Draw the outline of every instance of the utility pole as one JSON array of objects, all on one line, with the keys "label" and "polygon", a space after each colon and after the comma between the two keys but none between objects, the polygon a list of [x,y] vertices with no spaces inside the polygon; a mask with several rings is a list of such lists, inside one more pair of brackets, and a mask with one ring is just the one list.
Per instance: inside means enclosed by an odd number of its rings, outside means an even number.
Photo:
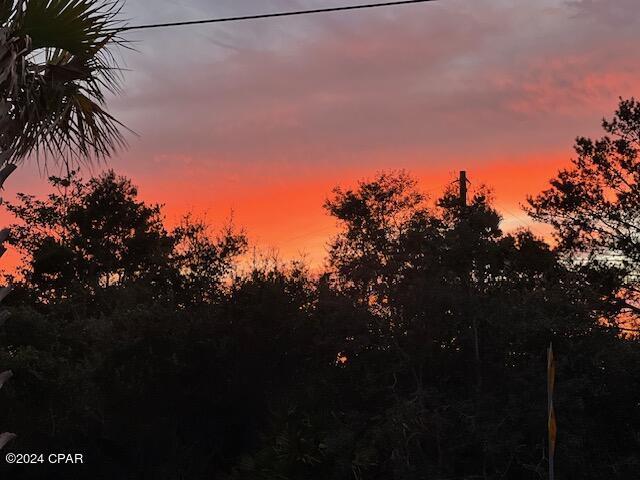
[{"label": "utility pole", "polygon": [[[477,316],[472,308],[469,312],[472,322],[473,336],[476,383],[475,387],[478,394],[482,386],[482,377],[480,353],[479,338],[479,326]],[[466,217],[467,207],[468,185],[469,181],[467,177],[467,172],[463,169],[459,174],[459,198],[460,214],[459,221],[463,222]],[[472,266],[469,264],[469,270],[465,273],[463,281],[469,304],[472,300],[471,289],[471,272]]]},{"label": "utility pole", "polygon": [[459,195],[460,205],[463,210],[467,207],[467,186],[468,180],[466,171],[462,170],[464,171],[460,171],[459,178]]}]

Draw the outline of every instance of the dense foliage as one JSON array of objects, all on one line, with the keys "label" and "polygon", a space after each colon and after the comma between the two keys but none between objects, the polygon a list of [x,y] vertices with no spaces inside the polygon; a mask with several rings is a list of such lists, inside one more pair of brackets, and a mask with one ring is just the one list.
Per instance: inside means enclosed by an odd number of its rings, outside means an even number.
[{"label": "dense foliage", "polygon": [[[629,181],[640,169],[632,142],[640,137],[639,104],[629,100],[606,126],[628,142],[578,140],[579,160],[532,203],[533,214],[556,227],[557,247],[525,231],[504,233],[488,192],[479,188],[464,205],[453,188],[431,202],[406,172],[384,173],[351,189],[336,189],[324,206],[341,227],[330,245],[326,272],[312,276],[303,265],[258,260],[242,270],[239,259],[247,247],[245,235],[229,226],[212,235],[204,223],[188,218],[171,232],[162,225],[161,208],[141,202],[131,182],[110,172],[86,182],[74,175],[51,179],[56,191],[44,199],[23,195],[7,208],[19,219],[12,242],[24,253],[24,269],[16,294],[9,298],[13,315],[0,332],[0,366],[16,373],[0,398],[0,424],[20,434],[10,447],[15,452],[83,452],[87,462],[80,466],[0,466],[0,473],[10,478],[298,480],[546,479],[546,348],[552,341],[558,357],[556,404],[559,429],[556,459],[558,478],[631,479],[640,471],[640,343],[616,321],[634,306],[635,234],[618,241],[597,232],[604,217],[638,226],[638,183]],[[616,170],[627,179],[615,212],[612,195],[597,190],[600,181],[620,190]],[[591,183],[583,204],[571,193],[587,178]],[[623,268],[609,259],[614,249],[629,257]]]},{"label": "dense foliage", "polygon": [[549,223],[555,228],[559,254],[565,255],[574,265],[581,266],[586,278],[584,284],[600,290],[605,296],[610,307],[608,320],[640,325],[640,290],[638,273],[640,266],[640,102],[630,99],[621,101],[612,120],[603,120],[602,125],[606,135],[596,140],[583,137],[577,139],[575,147],[577,155],[570,168],[563,170],[551,182],[550,188],[534,198],[529,199],[529,213],[535,218]]}]

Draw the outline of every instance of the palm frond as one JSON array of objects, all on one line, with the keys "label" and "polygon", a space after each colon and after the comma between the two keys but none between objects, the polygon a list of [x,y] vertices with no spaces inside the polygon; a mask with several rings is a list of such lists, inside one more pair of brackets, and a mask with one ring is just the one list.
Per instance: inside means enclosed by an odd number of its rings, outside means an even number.
[{"label": "palm frond", "polygon": [[10,18],[13,12],[13,8],[14,0],[0,0],[0,26],[3,26]]},{"label": "palm frond", "polygon": [[23,37],[30,36],[34,49],[49,48],[55,48],[65,50],[74,55],[92,55],[94,51],[98,49],[104,39],[112,35],[116,31],[119,24],[118,16],[121,9],[121,2],[110,0],[24,0],[24,8],[16,10],[15,23],[15,35]]},{"label": "palm frond", "polygon": [[123,125],[105,110],[105,92],[119,92],[119,70],[111,49],[123,43],[117,34],[123,25],[118,16],[122,5],[119,0],[0,0],[0,22],[8,4],[12,4],[11,12],[0,31],[0,162],[17,162],[33,154],[64,161],[82,161],[107,157],[126,143],[122,134]]}]

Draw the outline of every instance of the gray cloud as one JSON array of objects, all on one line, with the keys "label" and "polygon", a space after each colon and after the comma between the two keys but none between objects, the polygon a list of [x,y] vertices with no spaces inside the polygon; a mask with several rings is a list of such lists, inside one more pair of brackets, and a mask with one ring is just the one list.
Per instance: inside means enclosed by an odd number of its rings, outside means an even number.
[{"label": "gray cloud", "polygon": [[[388,168],[414,162],[433,165],[459,158],[468,162],[567,148],[577,134],[598,133],[598,119],[612,110],[619,95],[632,95],[640,85],[636,47],[640,34],[638,30],[619,28],[609,21],[594,22],[594,16],[606,16],[615,2],[550,0],[532,2],[450,0],[424,5],[338,15],[328,15],[131,33],[137,52],[123,51],[128,71],[125,75],[124,95],[111,101],[111,110],[141,135],[131,139],[131,149],[114,159],[111,165],[138,178],[153,181],[154,177],[233,169],[240,173],[259,165],[262,172],[275,168],[291,173],[317,167],[336,169],[363,165],[370,171],[378,161]],[[135,24],[343,4],[347,1],[185,0],[129,0],[124,13]],[[635,1],[619,0],[637,13]]]},{"label": "gray cloud", "polygon": [[616,28],[636,26],[640,21],[640,9],[636,0],[571,0],[567,2],[569,6],[574,8],[579,14],[587,16],[600,23],[605,23]]},{"label": "gray cloud", "polygon": [[[115,101],[116,112],[143,136],[128,156],[140,159],[187,157],[206,163],[226,162],[235,165],[268,161],[330,165],[334,162],[367,162],[370,155],[386,153],[397,157],[407,152],[421,151],[434,162],[454,156],[481,157],[485,151],[507,153],[566,145],[614,106],[618,95],[629,95],[638,84],[638,62],[634,61],[637,36],[630,38],[612,27],[603,36],[563,2],[547,1],[515,5],[505,1],[483,2],[483,9],[472,3],[454,0],[430,5],[340,16],[319,16],[298,21],[258,22],[210,30],[148,33],[140,53],[128,57],[133,70],[124,97]],[[288,2],[242,3],[216,1],[216,13],[205,9],[206,2],[190,2],[189,16],[208,13],[233,14],[294,7]],[[177,17],[176,9],[168,9],[160,18]],[[317,6],[317,2],[296,2],[300,5]]]}]

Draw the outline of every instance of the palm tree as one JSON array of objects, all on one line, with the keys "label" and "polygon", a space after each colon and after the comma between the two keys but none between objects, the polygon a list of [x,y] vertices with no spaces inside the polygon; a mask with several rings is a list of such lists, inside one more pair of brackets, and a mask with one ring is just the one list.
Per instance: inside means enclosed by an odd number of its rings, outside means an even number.
[{"label": "palm tree", "polygon": [[[105,110],[105,93],[118,91],[119,72],[111,48],[121,43],[119,34],[123,25],[119,19],[121,0],[0,0],[0,188],[19,163],[29,156],[67,162],[78,162],[109,157],[118,147],[125,146],[120,123]],[[8,237],[7,229],[0,231],[0,256],[5,252],[1,244]],[[0,449],[12,438],[13,434],[0,434]],[[11,376],[11,372],[0,373],[0,387]],[[8,294],[10,287],[0,289],[0,301]]]},{"label": "palm tree", "polygon": [[109,156],[119,146],[124,144],[119,122],[104,110],[105,92],[118,90],[118,70],[110,48],[119,43],[119,29],[122,25],[118,19],[121,3],[117,0],[0,0],[0,164],[17,162],[34,153],[65,160]]},{"label": "palm tree", "polygon": [[[0,0],[0,188],[22,160],[34,154],[38,158],[61,160],[67,162],[106,158],[125,143],[121,132],[123,125],[105,110],[105,92],[117,93],[119,89],[119,72],[111,47],[122,43],[119,35],[124,24],[118,19],[122,0]],[[6,238],[4,229],[0,234],[0,245]]]}]

